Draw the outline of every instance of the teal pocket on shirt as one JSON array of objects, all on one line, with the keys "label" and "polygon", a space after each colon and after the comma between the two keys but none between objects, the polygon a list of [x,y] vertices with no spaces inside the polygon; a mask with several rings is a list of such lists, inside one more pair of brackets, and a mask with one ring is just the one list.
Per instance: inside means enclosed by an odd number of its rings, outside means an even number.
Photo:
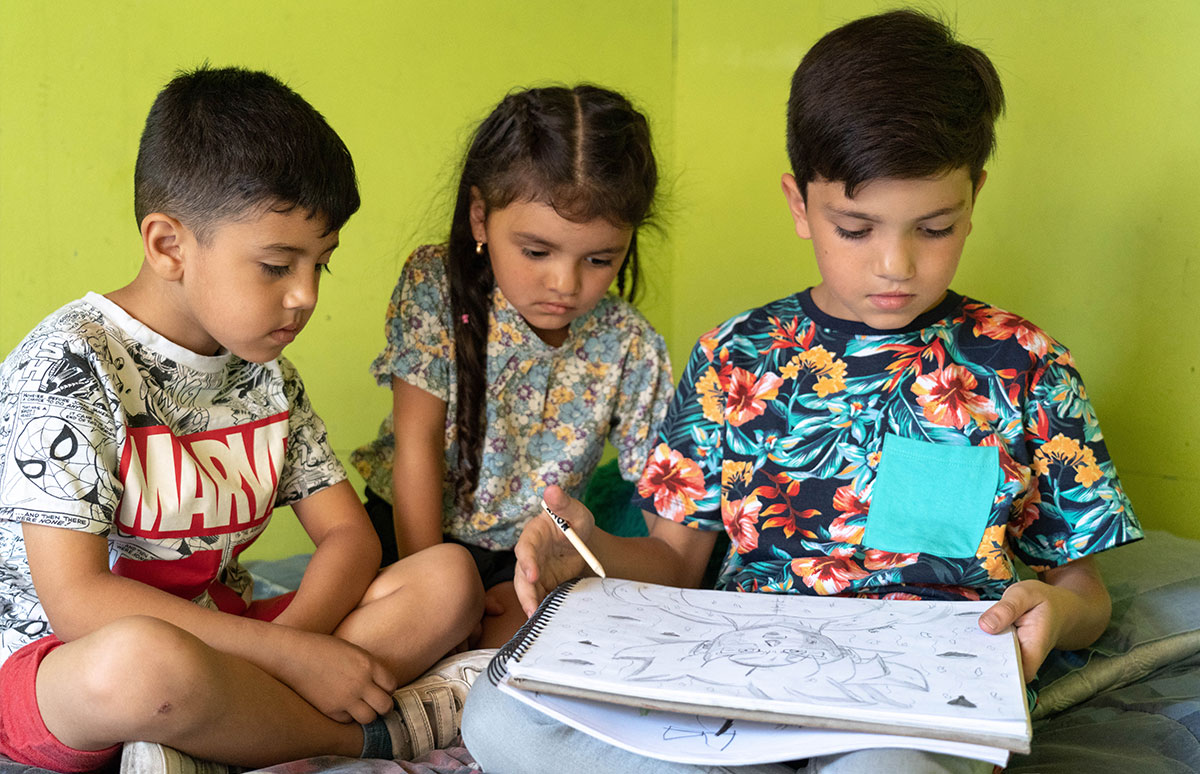
[{"label": "teal pocket on shirt", "polygon": [[873,489],[863,541],[865,547],[899,553],[927,553],[944,557],[975,557],[988,523],[996,493],[1002,480],[998,449],[994,447],[937,444],[887,434],[884,439],[878,470]]}]

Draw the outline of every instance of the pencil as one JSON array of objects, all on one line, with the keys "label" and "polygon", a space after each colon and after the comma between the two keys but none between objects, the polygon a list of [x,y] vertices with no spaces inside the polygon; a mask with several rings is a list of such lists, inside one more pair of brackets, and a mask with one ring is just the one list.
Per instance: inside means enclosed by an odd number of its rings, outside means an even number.
[{"label": "pencil", "polygon": [[560,529],[568,540],[596,574],[602,578],[607,578],[606,573],[599,561],[578,535],[567,522],[551,510],[543,499],[541,503],[542,508],[545,512]]}]

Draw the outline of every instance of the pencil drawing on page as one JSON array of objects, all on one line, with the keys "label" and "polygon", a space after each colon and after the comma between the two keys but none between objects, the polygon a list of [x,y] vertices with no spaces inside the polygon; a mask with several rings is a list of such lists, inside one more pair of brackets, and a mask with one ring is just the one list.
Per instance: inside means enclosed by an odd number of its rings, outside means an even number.
[{"label": "pencil drawing on page", "polygon": [[734,727],[734,720],[691,715],[686,725],[681,723],[667,723],[663,729],[662,738],[664,742],[673,743],[685,741],[690,744],[702,743],[704,747],[725,751],[735,742],[738,732]]},{"label": "pencil drawing on page", "polygon": [[700,694],[733,693],[768,700],[802,700],[836,705],[902,709],[915,706],[953,716],[995,709],[1003,702],[995,687],[1004,677],[1004,648],[1011,648],[1010,641],[982,634],[977,625],[978,610],[964,612],[920,601],[888,602],[865,600],[835,601],[808,597],[801,615],[795,614],[795,598],[668,589],[629,582],[604,583],[576,624],[557,627],[552,658],[561,666],[569,664],[582,675],[616,674],[624,684],[677,688]]}]

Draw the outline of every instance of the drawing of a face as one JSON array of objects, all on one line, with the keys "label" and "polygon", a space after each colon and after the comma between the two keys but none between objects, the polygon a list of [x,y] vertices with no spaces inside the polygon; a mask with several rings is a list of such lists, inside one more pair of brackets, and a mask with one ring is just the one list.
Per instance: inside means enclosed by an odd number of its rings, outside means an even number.
[{"label": "drawing of a face", "polygon": [[848,654],[830,638],[813,631],[785,625],[773,624],[751,627],[722,634],[712,640],[705,657],[706,661],[724,658],[741,665],[755,667],[767,667],[788,665],[807,659],[824,664],[843,658]]},{"label": "drawing of a face", "polygon": [[45,492],[58,499],[73,501],[94,499],[99,477],[96,453],[71,424],[58,417],[38,417],[26,424],[15,441],[15,459],[24,476]]}]

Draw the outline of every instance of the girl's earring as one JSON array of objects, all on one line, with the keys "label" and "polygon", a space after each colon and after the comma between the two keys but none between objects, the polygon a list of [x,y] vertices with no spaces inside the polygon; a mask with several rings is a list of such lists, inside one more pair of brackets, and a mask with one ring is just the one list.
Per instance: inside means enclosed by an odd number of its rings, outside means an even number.
[{"label": "girl's earring", "polygon": [[485,242],[478,240],[476,240],[475,247],[475,253],[481,256],[484,254],[484,250]]}]

